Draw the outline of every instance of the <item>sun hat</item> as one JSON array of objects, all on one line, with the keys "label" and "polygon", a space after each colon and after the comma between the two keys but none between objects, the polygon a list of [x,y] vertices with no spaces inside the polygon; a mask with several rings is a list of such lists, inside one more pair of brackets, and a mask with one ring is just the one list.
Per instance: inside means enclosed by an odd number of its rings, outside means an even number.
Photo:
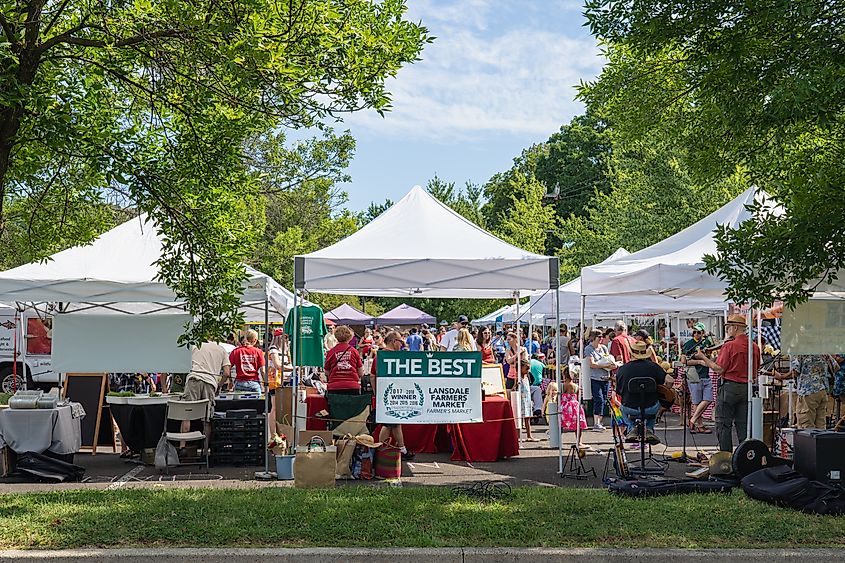
[{"label": "sun hat", "polygon": [[636,359],[648,359],[650,356],[649,347],[645,342],[638,341],[631,343],[630,348],[632,357]]},{"label": "sun hat", "polygon": [[354,440],[358,444],[363,446],[373,448],[377,448],[383,444],[380,442],[375,442],[372,436],[367,434],[362,434],[355,436]]},{"label": "sun hat", "polygon": [[698,322],[693,326],[693,330],[696,331],[702,332],[706,332],[706,327],[702,322]]},{"label": "sun hat", "polygon": [[670,374],[673,373],[673,369],[672,365],[668,362],[664,361],[660,363],[661,368],[666,372]]},{"label": "sun hat", "polygon": [[734,314],[729,316],[725,324],[727,326],[731,325],[736,326],[746,326],[746,319],[744,315]]}]

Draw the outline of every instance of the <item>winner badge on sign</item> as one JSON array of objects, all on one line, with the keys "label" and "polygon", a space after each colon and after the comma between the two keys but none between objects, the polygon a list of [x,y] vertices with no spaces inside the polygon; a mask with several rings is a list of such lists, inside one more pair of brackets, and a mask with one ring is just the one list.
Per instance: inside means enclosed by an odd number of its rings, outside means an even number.
[{"label": "winner badge on sign", "polygon": [[437,424],[471,422],[482,422],[481,389],[481,376],[482,358],[480,352],[406,352],[380,351],[377,358],[376,421],[383,424]]}]

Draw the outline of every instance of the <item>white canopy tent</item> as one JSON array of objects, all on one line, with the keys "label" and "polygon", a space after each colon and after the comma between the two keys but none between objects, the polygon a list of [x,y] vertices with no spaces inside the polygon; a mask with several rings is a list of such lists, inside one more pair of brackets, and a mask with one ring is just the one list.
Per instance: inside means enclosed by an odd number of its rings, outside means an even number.
[{"label": "white canopy tent", "polygon": [[[723,298],[727,285],[725,281],[703,271],[705,254],[716,254],[715,230],[717,226],[728,226],[734,228],[752,218],[752,213],[746,207],[757,201],[771,200],[766,193],[753,186],[735,199],[691,226],[662,241],[630,255],[582,269],[582,296],[631,294],[652,295],[656,294],[674,297],[696,296],[701,297]],[[772,208],[777,213],[780,208]]]},{"label": "white canopy tent", "polygon": [[[295,300],[299,291],[374,296],[400,296],[446,298],[516,298],[527,295],[533,290],[557,289],[559,282],[559,259],[525,251],[509,244],[485,231],[440,202],[420,187],[415,185],[401,200],[357,232],[327,248],[295,258],[294,280]],[[560,369],[556,377],[560,385]]]},{"label": "white canopy tent", "polygon": [[519,249],[486,232],[437,200],[420,187],[416,185],[406,196],[360,230],[331,246],[295,259],[295,278],[300,290],[353,295],[467,298],[512,298],[515,292],[524,297],[532,289],[547,289],[558,281],[558,260]]},{"label": "white canopy tent", "polygon": [[[158,279],[157,261],[161,258],[162,241],[154,224],[142,215],[116,227],[97,238],[89,245],[77,246],[55,254],[42,263],[31,263],[0,273],[0,295],[6,302],[29,303],[61,303],[59,310],[68,312],[96,309],[101,313],[108,312],[135,314],[160,313],[182,308],[173,291],[163,282]],[[247,266],[247,277],[241,299],[243,312],[249,320],[263,320],[265,301],[269,301],[273,308],[274,320],[282,319],[292,305],[292,294],[267,275]]]},{"label": "white canopy tent", "polygon": [[[676,297],[660,294],[647,294],[624,295],[601,295],[592,297],[586,302],[585,314],[589,316],[626,315],[685,312],[683,313],[723,311],[725,306],[724,300],[720,297],[706,296],[692,296]],[[581,276],[559,287],[561,316],[567,319],[579,319],[581,304]],[[549,292],[538,292],[531,297],[529,307],[534,314],[541,314],[547,318],[554,315],[553,295]],[[625,248],[620,248],[599,264],[610,264],[631,255]]]},{"label": "white canopy tent", "polygon": [[[718,226],[736,227],[749,220],[753,220],[753,214],[749,207],[757,202],[769,205],[772,212],[776,214],[783,213],[783,209],[770,203],[770,196],[755,186],[751,186],[736,198],[701,220],[664,240],[637,252],[613,261],[583,268],[581,279],[581,319],[583,324],[586,305],[596,296],[652,296],[656,295],[680,298],[702,298],[725,299],[726,281],[704,271],[704,256],[717,253],[715,233]],[[753,350],[749,347],[748,387],[749,407],[748,433],[752,436],[753,420],[759,419],[761,433],[762,415],[762,400],[753,396],[753,380],[751,356]],[[747,320],[749,335],[751,332],[751,314],[749,309]]]}]

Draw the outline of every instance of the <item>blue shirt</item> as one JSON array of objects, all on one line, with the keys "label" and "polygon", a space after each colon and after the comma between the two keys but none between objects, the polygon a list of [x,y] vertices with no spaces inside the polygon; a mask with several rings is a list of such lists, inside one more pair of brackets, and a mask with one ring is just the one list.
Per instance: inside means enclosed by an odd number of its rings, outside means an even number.
[{"label": "blue shirt", "polygon": [[525,340],[524,347],[528,350],[529,356],[531,355],[538,354],[540,350],[540,346],[538,342],[534,340]]},{"label": "blue shirt", "polygon": [[500,336],[497,336],[493,339],[491,344],[494,350],[498,353],[504,353],[506,348],[505,342],[504,338]]},{"label": "blue shirt", "polygon": [[409,351],[420,351],[422,348],[422,337],[418,334],[412,334],[407,337],[406,341],[407,345]]}]

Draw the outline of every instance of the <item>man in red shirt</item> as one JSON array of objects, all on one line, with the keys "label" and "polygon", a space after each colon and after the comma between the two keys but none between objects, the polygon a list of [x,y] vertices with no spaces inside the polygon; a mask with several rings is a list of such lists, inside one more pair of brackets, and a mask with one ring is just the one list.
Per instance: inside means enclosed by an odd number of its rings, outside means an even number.
[{"label": "man in red shirt", "polygon": [[759,348],[746,333],[746,318],[741,315],[730,315],[725,325],[727,338],[719,353],[717,360],[713,361],[700,351],[695,354],[694,359],[703,360],[709,368],[720,375],[716,406],[716,428],[720,451],[732,452],[733,448],[731,430],[735,426],[739,443],[747,437],[748,395],[748,357],[749,345],[753,346],[752,359],[753,357],[752,373],[754,378],[759,370],[761,358]]},{"label": "man in red shirt", "polygon": [[[617,361],[621,361],[625,364],[631,361],[631,344],[636,340],[627,334],[627,327],[624,321],[618,320],[615,324],[614,328],[616,335],[612,340],[610,345],[609,352]],[[610,373],[615,374],[616,370],[614,370]]]},{"label": "man in red shirt", "polygon": [[265,364],[264,354],[260,349],[255,346],[258,341],[258,333],[254,330],[247,330],[245,337],[246,344],[237,348],[230,353],[229,357],[230,363],[236,370],[236,375],[234,387],[234,391],[242,391],[260,393],[262,392],[262,387],[260,373]]}]

